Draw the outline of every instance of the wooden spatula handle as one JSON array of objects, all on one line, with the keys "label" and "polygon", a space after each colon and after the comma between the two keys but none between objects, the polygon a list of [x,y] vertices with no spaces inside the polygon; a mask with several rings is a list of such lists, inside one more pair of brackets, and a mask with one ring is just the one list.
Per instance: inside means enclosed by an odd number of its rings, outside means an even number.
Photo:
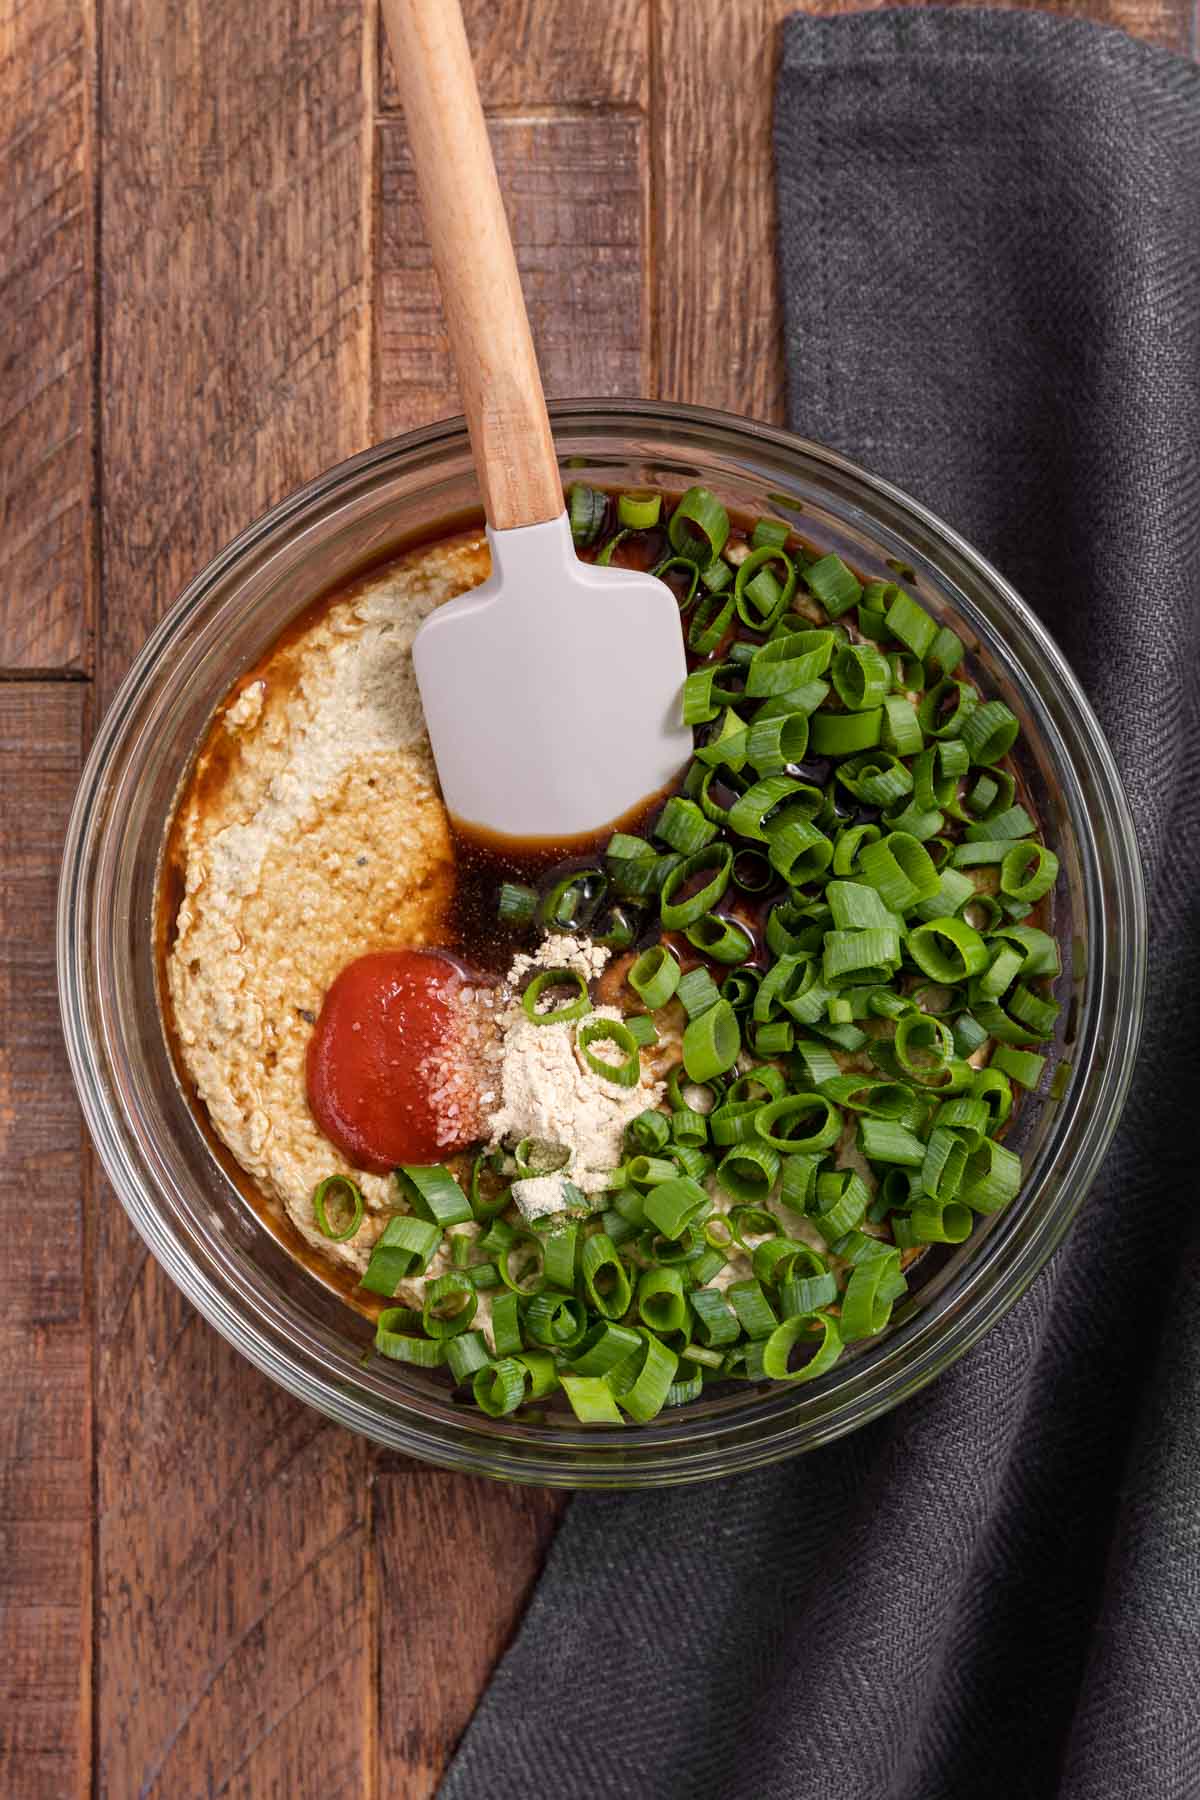
[{"label": "wooden spatula handle", "polygon": [[421,201],[456,362],[460,390],[489,523],[499,530],[555,519],[563,510],[563,491],[517,267],[458,0],[380,0],[402,98]]}]

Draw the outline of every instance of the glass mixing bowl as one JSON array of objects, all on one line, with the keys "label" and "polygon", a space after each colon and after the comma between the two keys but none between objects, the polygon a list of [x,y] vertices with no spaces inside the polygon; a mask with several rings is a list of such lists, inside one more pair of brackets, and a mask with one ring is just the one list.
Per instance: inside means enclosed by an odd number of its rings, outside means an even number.
[{"label": "glass mixing bowl", "polygon": [[1012,706],[1023,724],[1024,774],[1062,864],[1055,905],[1065,964],[1057,1053],[1073,1066],[1064,1096],[1024,1105],[1012,1141],[1027,1161],[1021,1197],[931,1270],[881,1339],[869,1341],[812,1386],[737,1387],[639,1428],[580,1427],[568,1412],[494,1421],[459,1403],[436,1379],[363,1354],[372,1330],[268,1231],[210,1150],[177,1081],[160,1018],[153,941],[159,856],[177,792],[211,715],[233,682],[313,598],[407,543],[479,508],[464,424],[451,420],[379,446],[326,473],[253,524],[191,583],[149,640],[100,726],[69,824],[60,895],[58,960],[66,1040],[87,1123],[112,1184],[146,1243],[201,1313],[261,1370],[330,1417],[394,1449],[449,1466],[519,1481],[589,1487],[662,1484],[722,1476],[820,1445],[896,1405],[959,1357],[1021,1294],[1060,1241],[1087,1193],[1120,1114],[1138,1041],[1144,979],[1145,911],[1131,817],[1108,747],[1075,678],[1040,623],[998,573],[925,509],[834,453],[782,431],[699,409],[643,402],[568,402],[551,408],[565,476],[620,487],[708,485],[738,512],[773,511],[872,575],[889,576],[888,558],[916,572],[909,584],[929,610],[961,631],[983,683]]}]

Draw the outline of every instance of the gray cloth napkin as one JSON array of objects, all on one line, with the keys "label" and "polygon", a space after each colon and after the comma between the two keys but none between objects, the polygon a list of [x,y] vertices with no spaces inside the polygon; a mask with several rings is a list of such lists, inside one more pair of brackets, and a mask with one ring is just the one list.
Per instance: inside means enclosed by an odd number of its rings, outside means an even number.
[{"label": "gray cloth napkin", "polygon": [[1200,71],[1115,33],[1034,14],[927,11],[788,20],[776,104],[776,148],[792,424],[899,482],[973,538],[1036,606],[1081,673],[1116,750],[1141,829],[1153,921],[1147,1034],[1126,1115],[1103,1173],[1070,1239],[1024,1299],[951,1372],[886,1419],[808,1458],[699,1489],[575,1499],[515,1644],[501,1664],[442,1788],[442,1800],[500,1800],[542,1792],[566,1800],[1023,1800],[1177,1800],[1200,1794],[1200,1030]]}]

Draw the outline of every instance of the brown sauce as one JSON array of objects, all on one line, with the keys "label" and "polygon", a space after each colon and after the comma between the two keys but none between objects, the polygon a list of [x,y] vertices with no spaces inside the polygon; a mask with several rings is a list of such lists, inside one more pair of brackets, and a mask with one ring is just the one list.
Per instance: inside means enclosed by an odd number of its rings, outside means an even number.
[{"label": "brown sauce", "polygon": [[504,923],[497,913],[497,897],[502,883],[510,882],[545,892],[561,879],[588,870],[603,870],[605,850],[614,831],[643,836],[675,788],[671,786],[598,831],[567,839],[513,838],[450,818],[455,854],[455,892],[448,919],[453,946],[471,967],[495,976],[504,975],[516,953],[528,947],[532,929]]}]

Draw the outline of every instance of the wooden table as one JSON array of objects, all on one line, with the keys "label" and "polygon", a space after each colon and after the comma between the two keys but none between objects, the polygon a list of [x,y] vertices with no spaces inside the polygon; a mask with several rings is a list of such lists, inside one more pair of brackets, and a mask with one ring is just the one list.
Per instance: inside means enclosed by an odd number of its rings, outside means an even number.
[{"label": "wooden table", "polygon": [[[64,822],[90,734],[147,631],[184,582],[234,532],[299,482],[375,440],[458,409],[396,101],[369,0],[0,0],[0,495],[0,1142],[7,1213],[0,1337],[0,1792],[17,1796],[304,1796],[429,1795],[522,1608],[561,1513],[561,1498],[431,1471],[369,1447],[294,1403],[243,1362],[183,1301],[135,1237],[83,1139],[59,1037],[51,946],[54,891]],[[798,0],[469,0],[466,8],[550,394],[651,394],[782,419],[768,118],[778,22]],[[1196,0],[1065,0],[1061,10],[1090,14],[1189,55],[1196,52]]]}]

